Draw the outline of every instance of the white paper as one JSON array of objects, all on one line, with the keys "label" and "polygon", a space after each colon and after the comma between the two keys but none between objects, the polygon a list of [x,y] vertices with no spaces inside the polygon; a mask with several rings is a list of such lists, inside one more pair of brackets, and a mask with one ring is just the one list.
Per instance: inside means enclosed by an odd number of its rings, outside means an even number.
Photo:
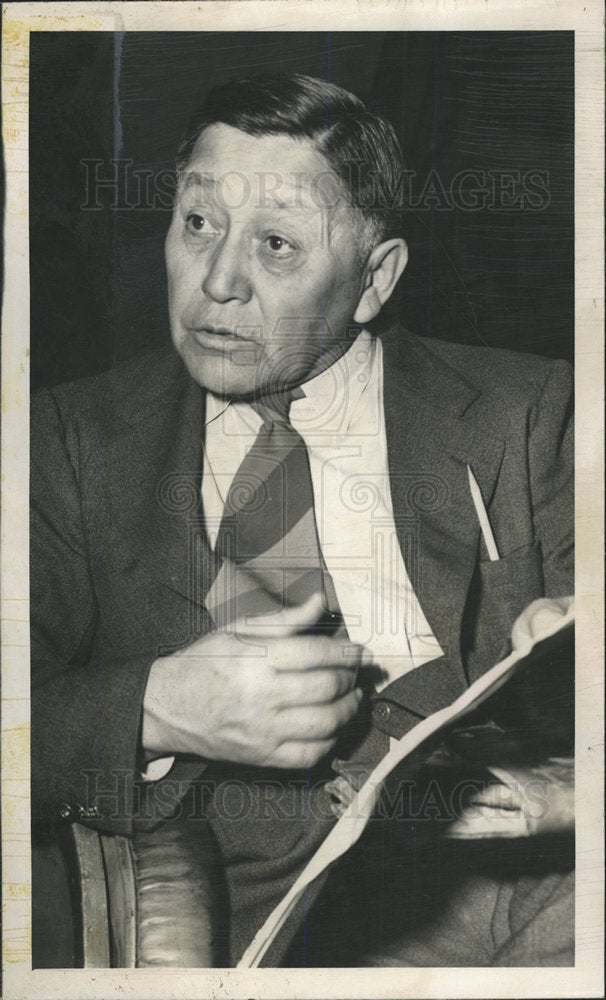
[{"label": "white paper", "polygon": [[490,669],[461,694],[454,702],[423,720],[394,744],[373,771],[289,891],[271,913],[238,963],[238,968],[252,968],[257,967],[308,885],[331,864],[357,842],[372,814],[385,778],[406,757],[432,735],[461,716],[475,709],[487,698],[496,692],[509,678],[535,645],[564,628],[574,620],[574,605],[564,616]]}]

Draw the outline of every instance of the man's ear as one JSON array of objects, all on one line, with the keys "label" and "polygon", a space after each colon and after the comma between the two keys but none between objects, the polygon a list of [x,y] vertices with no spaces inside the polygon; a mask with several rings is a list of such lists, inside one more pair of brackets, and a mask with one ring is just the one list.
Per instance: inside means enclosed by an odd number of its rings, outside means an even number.
[{"label": "man's ear", "polygon": [[384,304],[390,297],[398,280],[405,269],[408,259],[408,250],[405,241],[399,238],[395,238],[377,245],[370,254],[365,266],[362,281],[362,291],[353,320],[360,325],[364,325],[376,317]]}]

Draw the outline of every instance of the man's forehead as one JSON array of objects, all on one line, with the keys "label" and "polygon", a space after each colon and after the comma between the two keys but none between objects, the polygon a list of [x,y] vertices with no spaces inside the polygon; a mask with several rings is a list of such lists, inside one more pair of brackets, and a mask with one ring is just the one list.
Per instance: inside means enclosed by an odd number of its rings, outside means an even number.
[{"label": "man's forehead", "polygon": [[214,125],[208,127],[198,139],[188,163],[182,171],[180,186],[183,193],[196,191],[207,196],[220,197],[229,194],[232,201],[236,192],[240,191],[242,199],[247,192],[260,207],[330,209],[346,200],[344,187],[330,165],[309,139],[295,139],[286,135],[250,135],[226,125]]},{"label": "man's forehead", "polygon": [[284,170],[246,171],[235,169],[217,173],[189,167],[185,169],[180,186],[182,198],[200,198],[208,199],[224,208],[241,209],[247,206],[261,209],[268,208],[287,213],[315,214],[321,211],[331,214],[348,204],[342,185],[332,171],[319,172],[314,175],[292,173]]}]

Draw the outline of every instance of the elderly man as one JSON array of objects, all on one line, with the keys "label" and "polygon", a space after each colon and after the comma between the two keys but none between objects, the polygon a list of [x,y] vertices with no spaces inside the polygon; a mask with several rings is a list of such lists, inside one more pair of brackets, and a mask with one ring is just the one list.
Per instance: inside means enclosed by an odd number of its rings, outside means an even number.
[{"label": "elderly man", "polygon": [[[146,356],[104,375],[43,393],[35,400],[32,442],[32,590],[34,797],[39,825],[76,820],[99,830],[131,836],[141,858],[187,826],[186,840],[208,845],[202,868],[225,874],[229,943],[217,947],[216,963],[234,962],[334,823],[335,770],[344,778],[379,761],[393,738],[455,697],[504,653],[514,621],[537,598],[561,599],[572,591],[570,373],[565,363],[419,339],[395,326],[378,339],[370,331],[408,261],[398,208],[401,154],[391,127],[343,89],[305,76],[241,81],[213,90],[193,123],[180,153],[174,211],[166,243],[171,335],[175,350]],[[320,888],[317,884],[268,955],[269,964],[310,964],[305,949],[286,951]],[[504,941],[493,948],[449,955],[453,964],[492,964]],[[404,953],[394,962],[435,964],[435,950]],[[542,964],[546,953],[538,938],[517,964]],[[477,483],[490,528],[483,529],[470,481]],[[168,961],[160,950],[141,962]],[[517,628],[533,627],[530,612]],[[192,964],[185,947],[180,964]]]}]

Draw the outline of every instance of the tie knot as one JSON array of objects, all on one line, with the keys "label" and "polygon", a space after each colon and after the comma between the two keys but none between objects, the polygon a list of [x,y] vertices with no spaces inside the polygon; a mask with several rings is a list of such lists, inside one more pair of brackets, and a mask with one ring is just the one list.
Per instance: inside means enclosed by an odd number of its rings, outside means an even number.
[{"label": "tie knot", "polygon": [[274,423],[280,423],[287,424],[289,421],[289,413],[290,407],[293,401],[304,397],[305,393],[301,387],[295,387],[279,393],[267,394],[258,398],[251,402],[251,407],[262,419],[265,424],[270,425]]}]

